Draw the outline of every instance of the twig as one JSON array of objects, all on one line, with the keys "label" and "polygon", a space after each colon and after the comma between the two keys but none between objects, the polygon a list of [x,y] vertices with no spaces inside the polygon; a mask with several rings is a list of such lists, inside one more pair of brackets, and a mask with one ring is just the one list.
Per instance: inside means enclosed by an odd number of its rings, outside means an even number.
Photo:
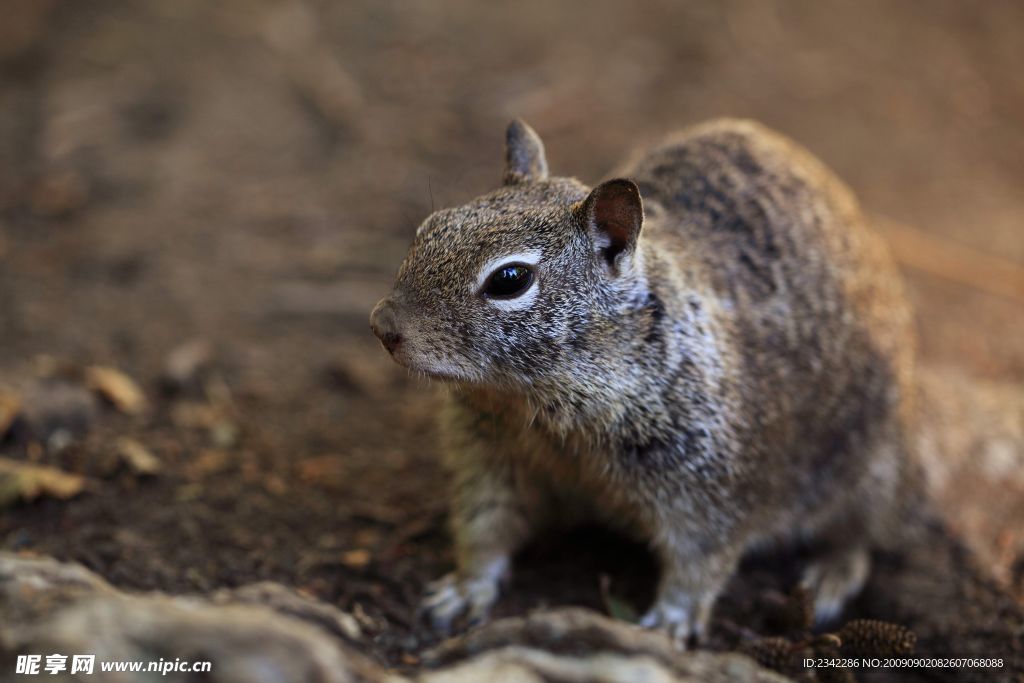
[{"label": "twig", "polygon": [[1024,267],[1012,262],[939,237],[933,234],[880,217],[877,221],[890,245],[897,261],[910,268],[962,284],[986,293],[1007,298],[1024,306]]}]

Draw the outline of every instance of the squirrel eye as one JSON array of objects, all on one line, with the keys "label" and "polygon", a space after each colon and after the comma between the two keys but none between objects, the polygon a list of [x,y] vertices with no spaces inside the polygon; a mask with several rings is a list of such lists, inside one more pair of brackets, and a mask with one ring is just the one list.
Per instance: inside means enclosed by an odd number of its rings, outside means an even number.
[{"label": "squirrel eye", "polygon": [[528,265],[512,263],[501,266],[490,275],[485,284],[483,294],[491,298],[509,299],[520,296],[530,287],[534,278],[533,270]]}]

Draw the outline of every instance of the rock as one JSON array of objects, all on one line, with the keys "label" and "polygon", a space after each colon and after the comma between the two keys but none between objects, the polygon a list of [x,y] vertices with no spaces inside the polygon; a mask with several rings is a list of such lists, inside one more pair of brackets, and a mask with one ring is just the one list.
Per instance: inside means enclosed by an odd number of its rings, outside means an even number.
[{"label": "rock", "polygon": [[501,679],[513,681],[579,681],[622,682],[640,680],[662,682],[700,681],[704,682],[781,681],[787,680],[761,667],[745,656],[701,651],[679,652],[666,634],[650,631],[577,607],[532,613],[526,617],[502,619],[452,639],[424,655],[424,662],[431,667],[448,666],[441,671],[424,674],[420,680],[431,683],[450,683]]},{"label": "rock", "polygon": [[[280,683],[384,681],[381,669],[317,628],[263,607],[238,605],[216,606],[199,600],[161,596],[118,596],[87,598],[56,613],[53,617],[9,635],[1,645],[10,653],[86,653],[95,655],[97,661],[210,661],[212,670],[202,679],[224,683]],[[115,674],[105,674],[98,671],[89,680],[112,681],[127,680]],[[195,680],[190,673],[172,673],[160,678],[169,681]]]},{"label": "rock", "polygon": [[685,665],[680,670],[641,654],[597,652],[590,655],[559,655],[540,649],[509,647],[488,652],[440,671],[424,673],[416,679],[422,683],[476,683],[482,681],[501,681],[529,683],[629,683],[635,681],[654,683],[719,683],[752,681],[781,683],[790,680],[763,669],[745,656],[700,651],[680,656]]},{"label": "rock", "polygon": [[92,427],[98,413],[96,400],[90,392],[78,385],[61,379],[44,379],[36,382],[25,392],[22,413],[31,436],[45,442],[63,433],[78,437],[84,434]]},{"label": "rock", "polygon": [[47,557],[29,557],[0,552],[0,644],[6,637],[6,629],[13,625],[27,623],[47,616],[57,609],[68,605],[86,596],[101,595],[112,595],[117,593],[106,581],[79,564],[63,562]]},{"label": "rock", "polygon": [[358,641],[362,636],[361,630],[357,621],[353,616],[333,606],[276,583],[267,581],[253,584],[234,589],[216,591],[211,598],[219,604],[241,604],[262,605],[270,607],[279,613],[292,616],[317,625],[338,636],[352,642]]},{"label": "rock", "polygon": [[[160,594],[135,595],[119,592],[79,565],[62,563],[46,558],[26,558],[0,552],[0,664],[6,672],[20,653],[94,654],[96,658],[95,672],[88,679],[106,683],[134,680],[117,674],[100,672],[99,661],[210,661],[212,671],[202,679],[223,683],[347,683],[355,681],[396,683],[402,679],[389,675],[336,637],[354,634],[339,611],[271,583],[226,592],[213,601],[197,597],[171,597]],[[160,680],[184,682],[195,679],[187,672],[170,672]]]},{"label": "rock", "polygon": [[[133,680],[100,670],[100,663],[110,661],[211,662],[211,670],[202,679],[223,683],[342,683],[408,683],[410,679],[386,671],[356,650],[361,634],[353,616],[282,585],[268,582],[216,592],[210,597],[124,594],[79,565],[0,552],[0,667],[12,666],[17,654],[94,654],[97,662],[89,680],[105,683]],[[766,682],[786,680],[763,669],[744,656],[703,651],[682,653],[675,650],[667,636],[642,630],[583,609],[564,609],[497,621],[450,641],[426,656],[427,669],[413,675],[422,683],[473,683],[490,680],[625,683],[640,680],[662,683],[746,681]],[[188,672],[171,671],[160,678],[172,683],[196,679]]]}]

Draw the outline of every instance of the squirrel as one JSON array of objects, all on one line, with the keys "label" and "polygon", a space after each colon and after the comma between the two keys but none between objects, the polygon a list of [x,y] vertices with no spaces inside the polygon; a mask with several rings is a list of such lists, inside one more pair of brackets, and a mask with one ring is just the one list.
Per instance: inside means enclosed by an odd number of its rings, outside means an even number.
[{"label": "squirrel", "polygon": [[851,191],[806,150],[753,121],[721,119],[691,127],[634,159],[618,177],[590,189],[574,178],[550,177],[542,140],[526,123],[515,119],[507,129],[504,185],[462,206],[433,212],[420,226],[391,293],[371,311],[371,328],[395,361],[412,371],[450,385],[441,416],[442,450],[454,477],[451,517],[457,569],[430,586],[422,608],[436,630],[449,634],[455,624],[484,621],[510,572],[510,558],[539,528],[581,520],[598,520],[648,541],[662,569],[654,603],[639,624],[666,630],[683,648],[705,637],[713,604],[747,552],[794,543],[816,548],[802,575],[819,623],[834,619],[868,577],[871,548],[892,541],[900,524],[902,494],[915,479],[908,455],[914,354],[912,321],[895,265],[881,239],[867,224]]}]

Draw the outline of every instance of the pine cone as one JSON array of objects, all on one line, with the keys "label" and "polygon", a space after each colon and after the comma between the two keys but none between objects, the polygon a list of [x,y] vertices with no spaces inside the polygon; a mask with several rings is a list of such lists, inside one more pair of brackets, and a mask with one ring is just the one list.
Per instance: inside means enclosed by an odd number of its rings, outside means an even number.
[{"label": "pine cone", "polygon": [[796,649],[793,643],[786,638],[776,637],[768,637],[752,641],[743,645],[739,651],[755,660],[762,666],[784,674],[793,671],[797,664]]},{"label": "pine cone", "polygon": [[844,656],[873,657],[902,656],[912,653],[917,637],[907,628],[897,624],[876,620],[859,619],[847,622],[838,634],[842,642],[842,652]]},{"label": "pine cone", "polygon": [[[837,659],[841,657],[839,649],[840,645],[840,638],[834,634],[823,634],[812,639],[811,646],[815,658]],[[818,683],[856,683],[856,679],[850,669],[843,667],[822,667],[814,669],[814,680]]]}]

